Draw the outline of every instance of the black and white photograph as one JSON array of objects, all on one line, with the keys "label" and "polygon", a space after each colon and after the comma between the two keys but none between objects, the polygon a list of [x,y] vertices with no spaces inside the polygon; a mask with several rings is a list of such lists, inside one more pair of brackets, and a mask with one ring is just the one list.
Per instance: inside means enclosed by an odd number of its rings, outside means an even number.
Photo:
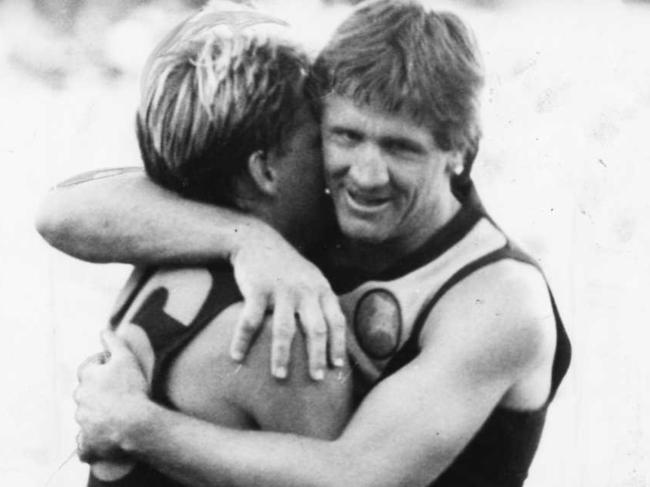
[{"label": "black and white photograph", "polygon": [[412,487],[650,487],[650,333],[648,329],[650,278],[650,198],[644,189],[650,173],[650,0],[0,0],[0,154],[5,172],[1,218],[0,390],[4,391],[0,415],[0,483],[14,487]]}]

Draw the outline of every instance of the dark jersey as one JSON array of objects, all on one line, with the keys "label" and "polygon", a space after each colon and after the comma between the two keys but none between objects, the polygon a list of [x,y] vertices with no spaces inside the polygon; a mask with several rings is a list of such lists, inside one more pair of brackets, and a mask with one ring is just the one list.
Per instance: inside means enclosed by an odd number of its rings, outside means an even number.
[{"label": "dark jersey", "polygon": [[[167,391],[167,379],[172,364],[186,346],[224,309],[242,299],[230,269],[225,266],[205,268],[175,268],[135,270],[121,294],[111,321],[111,327],[115,328],[122,323],[131,323],[141,327],[145,332],[154,350],[154,362],[151,374],[151,396],[153,400],[171,409],[177,409],[169,398]],[[143,463],[135,463],[122,477],[111,481],[103,481],[91,474],[88,481],[88,487],[176,487],[182,485]]]},{"label": "dark jersey", "polygon": [[[456,193],[463,206],[455,217],[418,250],[382,272],[372,275],[348,265],[337,265],[334,258],[329,274],[334,289],[339,294],[342,307],[352,331],[349,335],[348,343],[355,374],[355,387],[359,400],[377,382],[397,371],[419,354],[420,333],[429,315],[442,296],[457,283],[480,268],[506,258],[530,264],[539,270],[537,263],[513,244],[487,214],[470,184]],[[549,288],[549,298],[555,318],[557,340],[552,372],[551,391],[545,405],[537,410],[517,411],[498,406],[477,434],[441,477],[430,485],[437,487],[515,487],[523,484],[539,442],[547,409],[569,365],[571,348],[552,294]]]}]

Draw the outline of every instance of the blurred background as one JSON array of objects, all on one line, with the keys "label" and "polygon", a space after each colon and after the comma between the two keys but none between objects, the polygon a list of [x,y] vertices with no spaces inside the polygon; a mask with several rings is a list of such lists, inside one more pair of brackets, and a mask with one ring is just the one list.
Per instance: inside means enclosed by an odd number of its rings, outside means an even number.
[{"label": "blurred background", "polygon": [[[542,262],[556,293],[575,347],[574,364],[548,417],[547,427],[527,487],[650,487],[650,360],[648,327],[650,275],[647,181],[650,171],[650,3],[627,1],[442,0],[429,3],[458,12],[475,30],[485,58],[488,78],[483,100],[484,137],[475,176],[487,206],[506,229]],[[81,486],[86,469],[74,459],[56,470],[75,447],[72,394],[77,363],[99,347],[98,332],[105,324],[112,301],[129,270],[127,266],[84,264],[50,249],[33,230],[33,214],[40,198],[57,182],[76,173],[103,167],[139,164],[133,121],[138,94],[138,75],[145,58],[159,37],[203,2],[186,0],[0,0],[0,156],[4,173],[0,178],[0,258],[2,263],[0,313],[0,389],[3,393],[0,409],[0,478],[7,487]],[[291,22],[314,53],[355,2],[329,0],[266,0],[268,8]]]}]

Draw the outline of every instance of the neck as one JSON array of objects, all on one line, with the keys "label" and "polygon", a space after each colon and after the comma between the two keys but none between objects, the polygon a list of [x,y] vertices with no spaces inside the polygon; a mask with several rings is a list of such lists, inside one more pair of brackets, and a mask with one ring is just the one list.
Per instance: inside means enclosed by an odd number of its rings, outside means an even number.
[{"label": "neck", "polygon": [[311,227],[311,233],[307,232],[306,229],[292,222],[287,221],[273,211],[272,205],[259,205],[250,210],[249,214],[266,223],[275,230],[291,245],[302,254],[308,251],[313,244],[313,235],[318,235],[317,229]]}]

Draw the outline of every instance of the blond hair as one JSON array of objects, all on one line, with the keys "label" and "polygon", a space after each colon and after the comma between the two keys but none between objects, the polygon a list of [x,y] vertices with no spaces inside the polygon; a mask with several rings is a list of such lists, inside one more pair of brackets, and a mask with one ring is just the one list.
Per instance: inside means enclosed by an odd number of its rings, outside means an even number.
[{"label": "blond hair", "polygon": [[271,16],[238,5],[238,10],[204,10],[176,27],[159,45],[152,55],[143,75],[142,100],[137,116],[138,140],[147,173],[154,181],[187,197],[214,203],[233,204],[233,181],[245,171],[247,157],[256,150],[266,151],[279,146],[291,126],[295,112],[303,100],[303,83],[308,73],[309,64],[306,55],[294,45],[268,29],[259,29],[260,25],[280,27],[287,24]]}]

